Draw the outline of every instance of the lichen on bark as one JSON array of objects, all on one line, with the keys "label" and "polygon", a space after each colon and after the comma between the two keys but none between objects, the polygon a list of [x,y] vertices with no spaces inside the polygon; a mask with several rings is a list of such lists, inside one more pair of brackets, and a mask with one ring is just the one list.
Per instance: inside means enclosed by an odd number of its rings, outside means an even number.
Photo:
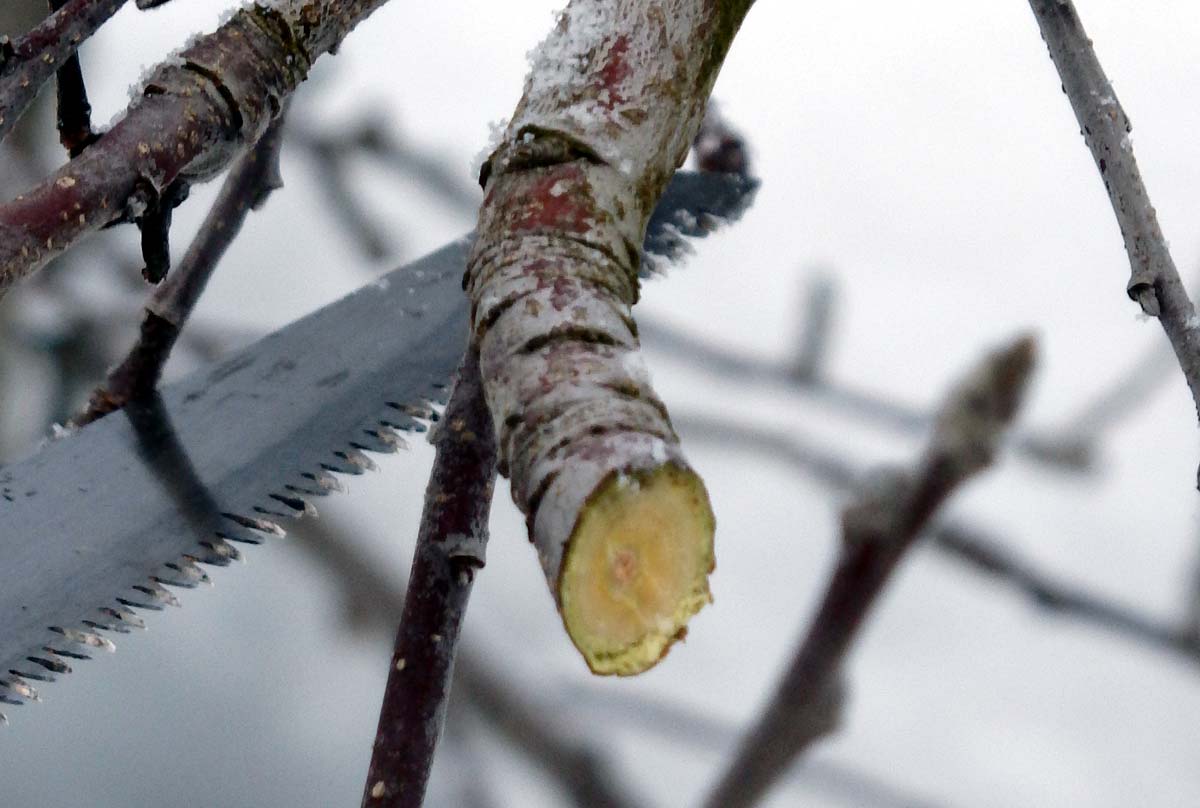
[{"label": "lichen on bark", "polygon": [[703,482],[686,461],[664,405],[655,393],[641,359],[631,308],[638,298],[639,249],[649,217],[671,174],[683,161],[699,125],[717,70],[750,3],[574,0],[563,13],[556,28],[532,56],[532,71],[504,139],[482,169],[485,197],[465,280],[487,398],[498,436],[501,472],[511,477],[513,498],[522,511],[568,632],[595,673],[633,674],[652,666],[683,633],[688,620],[710,597],[706,578],[713,566],[713,516]]}]

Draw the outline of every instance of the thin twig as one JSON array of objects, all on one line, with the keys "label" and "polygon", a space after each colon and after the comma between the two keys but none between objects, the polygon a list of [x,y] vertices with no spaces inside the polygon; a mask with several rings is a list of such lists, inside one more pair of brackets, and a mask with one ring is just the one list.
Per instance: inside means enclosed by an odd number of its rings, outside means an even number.
[{"label": "thin twig", "polygon": [[[1123,605],[1042,570],[1010,549],[1013,543],[971,524],[956,521],[935,523],[926,531],[936,549],[1028,597],[1032,606],[1158,650],[1178,654],[1193,664],[1200,663],[1200,635],[1192,637],[1186,629]],[[839,455],[804,440],[793,430],[772,430],[714,418],[683,414],[673,420],[690,441],[700,440],[758,452],[775,458],[840,490],[851,490],[866,475]]]},{"label": "thin twig", "polygon": [[84,412],[73,420],[82,426],[124,406],[129,400],[154,388],[179,335],[217,265],[240,231],[248,213],[262,206],[272,191],[282,186],[279,170],[279,153],[283,120],[282,114],[272,124],[258,143],[241,157],[230,172],[205,220],[175,273],[153,292],[147,304],[138,340],[124,360],[110,372],[104,384],[94,391]]},{"label": "thin twig", "polygon": [[[57,72],[56,100],[57,104],[57,126],[62,144],[73,158],[98,138],[91,125],[91,111],[78,53],[68,56]],[[49,0],[50,12],[58,11],[68,0]]]},{"label": "thin twig", "polygon": [[0,38],[0,140],[4,139],[33,101],[41,87],[76,51],[83,41],[89,38],[124,5],[127,0],[67,0],[58,9],[24,36],[14,41]]},{"label": "thin twig", "polygon": [[[484,655],[460,647],[454,666],[453,695],[449,712],[454,715],[456,706],[471,709],[468,718],[475,714],[503,738],[508,749],[525,757],[532,765],[557,782],[577,808],[636,808],[637,803],[632,800],[602,753],[558,723],[542,701],[530,699],[499,675]],[[367,558],[344,537],[306,520],[298,523],[290,535],[298,539],[298,544],[335,572],[345,586],[346,600],[355,619],[365,615],[381,620],[402,610],[405,599],[403,584],[390,581],[382,572],[380,565]]]},{"label": "thin twig", "polygon": [[[747,355],[645,317],[639,325],[643,341],[649,348],[666,350],[711,373],[746,383],[776,385],[810,396],[835,408],[841,413],[852,415],[894,430],[910,434],[922,434],[929,428],[933,419],[927,410],[886,399],[877,394],[852,387],[819,374],[815,376],[806,372],[804,366],[792,361],[775,361]],[[1026,457],[1059,468],[1077,471],[1089,469],[1092,458],[1090,447],[1076,444],[1070,437],[1018,429],[1010,436],[1011,448]]]},{"label": "thin twig", "polygon": [[927,450],[913,471],[879,475],[842,513],[843,538],[839,558],[813,622],[771,700],[705,804],[711,808],[742,808],[756,804],[788,768],[811,744],[831,729],[830,706],[837,704],[842,663],[892,572],[939,507],[962,483],[990,465],[1004,432],[1019,406],[1033,362],[1033,341],[1026,337],[1005,350],[994,353],[949,396],[939,415]]},{"label": "thin twig", "polygon": [[791,377],[805,380],[813,384],[820,383],[829,350],[829,345],[833,322],[833,312],[836,299],[836,287],[831,275],[817,274],[810,279],[805,290],[803,304],[802,329],[795,358],[791,368]]},{"label": "thin twig", "polygon": [[1030,5],[1090,151],[1100,173],[1122,235],[1131,266],[1131,277],[1126,290],[1146,315],[1158,318],[1170,341],[1200,413],[1200,321],[1178,273],[1137,166],[1129,136],[1132,127],[1100,63],[1071,0],[1030,0]]},{"label": "thin twig", "polygon": [[483,567],[489,514],[496,472],[496,449],[491,416],[483,397],[476,351],[469,349],[459,369],[458,378],[434,438],[436,454],[426,495],[413,566],[392,658],[362,805],[395,808],[419,808],[422,802],[436,745],[443,726],[459,634],[476,570]]},{"label": "thin twig", "polygon": [[304,0],[277,0],[269,4],[244,6],[213,33],[196,39],[191,46],[154,69],[145,82],[142,93],[113,127],[81,154],[36,187],[0,206],[0,291],[36,271],[87,234],[117,222],[138,220],[176,181],[199,182],[209,180],[235,159],[243,145],[257,141],[293,90],[305,78],[312,61],[337,46],[353,27],[387,0],[327,0],[318,4]]},{"label": "thin twig", "polygon": [[482,718],[522,753],[530,763],[557,781],[577,808],[637,808],[638,804],[626,792],[608,765],[604,755],[545,717],[543,705],[527,699],[516,689],[473,660],[471,665],[461,665],[456,674],[456,683],[464,697],[472,703]]}]

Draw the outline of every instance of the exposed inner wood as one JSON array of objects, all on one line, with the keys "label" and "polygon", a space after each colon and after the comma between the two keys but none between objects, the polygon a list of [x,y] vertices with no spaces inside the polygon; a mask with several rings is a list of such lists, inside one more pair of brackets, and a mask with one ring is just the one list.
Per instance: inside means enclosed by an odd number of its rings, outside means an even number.
[{"label": "exposed inner wood", "polygon": [[707,578],[714,565],[713,538],[715,523],[703,483],[694,472],[668,463],[648,472],[612,475],[603,483],[583,510],[567,548],[560,580],[560,596],[564,625],[595,674],[635,675],[654,665],[685,632],[686,621],[711,599]]}]

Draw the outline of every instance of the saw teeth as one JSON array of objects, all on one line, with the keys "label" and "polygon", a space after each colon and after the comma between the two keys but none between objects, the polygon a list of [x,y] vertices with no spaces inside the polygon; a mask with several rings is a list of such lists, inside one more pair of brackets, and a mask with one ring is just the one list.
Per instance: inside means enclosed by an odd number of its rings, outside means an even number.
[{"label": "saw teeth", "polygon": [[334,456],[340,459],[341,463],[333,466],[322,464],[326,470],[358,475],[367,470],[377,470],[377,465],[367,456],[354,448],[349,448],[345,450],[333,452]]},{"label": "saw teeth", "polygon": [[101,613],[114,619],[120,624],[126,625],[133,628],[145,629],[146,625],[143,619],[135,613],[127,609],[112,608],[106,607],[99,610]]},{"label": "saw teeth", "polygon": [[220,535],[211,540],[201,542],[201,547],[206,551],[204,556],[198,559],[203,563],[219,566],[228,566],[232,561],[240,559],[241,554],[234,546],[225,541]]},{"label": "saw teeth", "polygon": [[386,415],[378,420],[382,426],[406,432],[422,433],[428,430],[426,424],[405,415]]},{"label": "saw teeth", "polygon": [[358,439],[350,441],[350,446],[361,451],[368,452],[375,452],[383,454],[388,454],[396,452],[398,447],[396,443],[382,438],[376,433],[365,431]]},{"label": "saw teeth", "polygon": [[48,671],[34,668],[30,667],[18,669],[18,668],[9,669],[9,674],[25,679],[29,679],[41,682],[46,682],[51,683],[57,681],[56,677]]},{"label": "saw teeth", "polygon": [[[281,538],[286,536],[286,531],[276,523],[269,520],[253,517],[248,517],[231,513],[221,513],[224,517],[243,527],[265,534],[273,535]],[[247,541],[249,543],[261,543],[261,540],[257,541],[253,539],[242,539],[237,536],[229,535],[224,538]]]},{"label": "saw teeth", "polygon": [[312,473],[304,473],[303,476],[314,481],[319,487],[327,491],[340,492],[344,492],[345,488],[339,480],[331,474],[325,471],[320,471]]},{"label": "saw teeth", "polygon": [[296,517],[305,516],[316,518],[318,515],[317,509],[308,501],[298,497],[293,497],[274,493],[270,493],[269,497],[283,504],[294,511],[290,516]]},{"label": "saw teeth", "polygon": [[72,668],[67,664],[60,660],[43,657],[30,656],[26,659],[56,674],[64,675],[72,672]]},{"label": "saw teeth", "polygon": [[[110,653],[115,652],[116,648],[112,641],[96,633],[74,629],[52,626],[49,630],[58,633],[70,641],[80,645],[104,650]],[[72,654],[56,650],[54,652],[66,656],[73,656]],[[75,656],[75,658],[88,659],[88,656]]]},{"label": "saw teeth", "polygon": [[[179,606],[179,601],[174,595],[164,588],[155,584],[149,586],[137,585],[130,588],[135,592],[126,597],[118,597],[117,602],[125,606],[159,611],[163,610],[166,605]],[[103,625],[98,627],[128,633],[130,629],[119,620],[113,625]]]},{"label": "saw teeth", "polygon": [[194,562],[200,560],[193,557],[185,557],[180,562],[171,562],[164,564],[166,571],[155,579],[164,584],[189,588],[195,588],[199,583],[212,584],[211,578]]},{"label": "saw teeth", "polygon": [[[7,688],[21,698],[26,701],[40,702],[41,700],[37,691],[26,683],[16,674],[10,671],[13,677],[6,680],[0,680],[0,685]],[[7,703],[19,704],[24,703],[21,701],[11,701]]]},{"label": "saw teeth", "polygon": [[394,430],[386,426],[382,426],[377,429],[371,429],[365,430],[366,434],[370,436],[374,439],[390,447],[388,451],[408,450],[409,446],[406,440]]}]

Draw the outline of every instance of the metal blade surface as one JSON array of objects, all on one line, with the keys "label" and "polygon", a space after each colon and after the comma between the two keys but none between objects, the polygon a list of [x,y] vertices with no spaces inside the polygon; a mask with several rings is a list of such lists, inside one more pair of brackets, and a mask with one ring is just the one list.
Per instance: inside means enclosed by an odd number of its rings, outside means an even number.
[{"label": "metal blade surface", "polygon": [[[392,451],[402,444],[395,431],[424,431],[425,421],[436,417],[426,404],[441,400],[467,341],[468,304],[461,286],[469,235],[270,335],[225,361],[165,387],[154,399],[132,405],[44,447],[32,458],[0,469],[0,702],[21,703],[36,698],[37,683],[69,671],[72,661],[113,645],[99,630],[125,632],[141,623],[131,608],[158,609],[178,602],[162,584],[191,587],[208,578],[198,563],[226,564],[239,553],[229,541],[257,543],[283,531],[280,523],[311,511],[310,499],[339,487],[330,472],[359,473],[373,465],[365,451]],[[744,181],[720,174],[672,180],[674,190],[656,213],[661,221],[673,221],[677,212],[735,217],[746,202],[730,189],[745,188]],[[661,233],[661,225],[651,225],[647,244]]]}]

